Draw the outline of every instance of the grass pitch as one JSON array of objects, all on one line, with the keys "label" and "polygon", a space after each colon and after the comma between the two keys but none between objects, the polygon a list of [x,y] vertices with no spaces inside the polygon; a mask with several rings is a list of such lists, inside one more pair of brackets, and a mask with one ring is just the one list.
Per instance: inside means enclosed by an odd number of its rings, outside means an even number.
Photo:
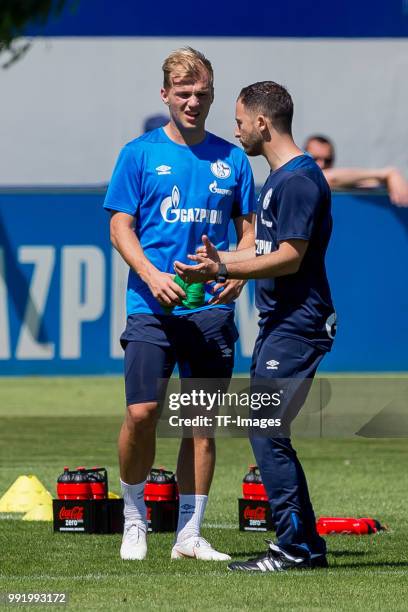
[{"label": "grass pitch", "polygon": [[[0,592],[68,592],[70,609],[207,610],[404,610],[408,610],[408,545],[406,499],[408,487],[408,447],[406,439],[382,440],[356,438],[340,440],[299,440],[295,445],[308,475],[317,515],[373,516],[389,526],[389,530],[374,536],[332,536],[328,537],[330,569],[281,574],[253,575],[228,573],[223,562],[169,561],[172,534],[150,534],[148,559],[143,562],[122,562],[119,557],[120,536],[90,536],[78,534],[53,534],[51,523],[21,522],[20,517],[0,516]],[[64,465],[103,465],[108,468],[111,490],[118,492],[118,475],[116,457],[116,439],[124,408],[122,381],[118,378],[18,379],[0,379],[0,496],[20,474],[36,474],[53,494],[56,480]],[[217,468],[208,506],[203,533],[215,546],[237,558],[251,556],[264,548],[263,535],[238,532],[237,498],[240,494],[242,476],[253,459],[247,440],[221,438],[218,442]],[[174,469],[178,444],[176,440],[160,439],[155,464]]]}]

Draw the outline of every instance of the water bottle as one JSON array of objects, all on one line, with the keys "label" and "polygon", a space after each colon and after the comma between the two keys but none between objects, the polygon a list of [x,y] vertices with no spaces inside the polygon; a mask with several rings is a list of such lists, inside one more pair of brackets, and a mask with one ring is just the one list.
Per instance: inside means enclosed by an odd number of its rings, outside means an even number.
[{"label": "water bottle", "polygon": [[87,470],[88,480],[89,480],[91,499],[104,499],[108,497],[107,482],[107,473],[105,468],[94,467],[94,468]]},{"label": "water bottle", "polygon": [[242,485],[243,497],[245,499],[254,500],[258,500],[267,501],[268,497],[262,481],[259,469],[256,465],[249,465],[249,472],[244,476]]},{"label": "water bottle", "polygon": [[64,467],[64,472],[57,478],[57,492],[58,498],[67,500],[71,499],[76,500],[90,499],[90,487],[86,472],[84,467],[77,468],[77,470],[70,471],[68,467]]},{"label": "water bottle", "polygon": [[376,533],[385,528],[376,519],[370,518],[337,517],[320,517],[317,521],[316,525],[319,535],[341,534],[352,535],[364,535]]},{"label": "water bottle", "polygon": [[153,468],[149,474],[145,485],[144,496],[145,501],[172,501],[177,499],[177,491],[175,474],[162,468]]}]

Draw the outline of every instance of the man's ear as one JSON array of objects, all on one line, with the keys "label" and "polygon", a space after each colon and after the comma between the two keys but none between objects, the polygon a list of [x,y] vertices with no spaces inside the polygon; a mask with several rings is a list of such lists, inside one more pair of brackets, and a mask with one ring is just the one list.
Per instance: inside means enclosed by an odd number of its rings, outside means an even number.
[{"label": "man's ear", "polygon": [[168,92],[165,88],[161,88],[160,93],[162,101],[167,105],[169,104],[168,96]]},{"label": "man's ear", "polygon": [[263,115],[261,114],[256,117],[256,124],[258,128],[261,133],[265,133],[269,128],[266,117]]}]

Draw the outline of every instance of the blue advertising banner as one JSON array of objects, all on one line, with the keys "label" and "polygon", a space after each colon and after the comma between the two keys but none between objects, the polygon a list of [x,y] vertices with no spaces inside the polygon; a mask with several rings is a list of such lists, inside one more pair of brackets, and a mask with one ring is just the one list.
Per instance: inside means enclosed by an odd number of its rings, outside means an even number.
[{"label": "blue advertising banner", "polygon": [[[4,375],[35,374],[91,374],[118,373],[122,371],[122,352],[118,340],[125,323],[125,293],[127,270],[119,255],[111,247],[109,239],[109,218],[102,208],[104,189],[79,189],[0,190],[0,373]],[[333,197],[334,232],[327,259],[328,271],[339,320],[338,336],[332,352],[323,361],[321,371],[408,371],[407,347],[408,343],[408,289],[405,266],[408,256],[408,211],[391,206],[386,195],[362,195],[338,194]],[[236,315],[240,336],[237,346],[236,373],[247,373],[257,330],[257,320],[253,297],[253,286],[250,282],[237,302]]]},{"label": "blue advertising banner", "polygon": [[154,36],[169,37],[180,36],[299,37],[360,37],[406,37],[408,33],[408,0],[370,0],[331,2],[317,1],[306,3],[301,0],[292,0],[288,2],[265,2],[251,3],[246,0],[225,0],[214,5],[203,6],[198,10],[196,4],[170,5],[167,0],[157,0],[153,3],[130,0],[116,0],[115,4],[108,0],[68,0],[66,8],[61,17],[50,20],[46,27],[34,26],[27,30],[28,35],[63,36]]}]

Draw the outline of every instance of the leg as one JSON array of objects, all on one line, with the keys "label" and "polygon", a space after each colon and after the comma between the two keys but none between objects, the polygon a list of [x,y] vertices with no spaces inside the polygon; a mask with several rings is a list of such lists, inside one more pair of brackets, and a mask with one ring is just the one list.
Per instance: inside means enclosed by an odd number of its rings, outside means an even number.
[{"label": "leg", "polygon": [[155,432],[159,412],[157,380],[165,376],[171,366],[171,360],[167,350],[152,344],[141,342],[128,342],[125,351],[125,361],[127,412],[119,436],[119,457],[121,484],[124,501],[124,514],[125,520],[124,535],[121,548],[121,557],[128,560],[143,559],[147,553],[146,540],[147,521],[144,494],[146,478],[153,464],[155,452]]},{"label": "leg", "polygon": [[214,550],[208,542],[199,535],[208,499],[208,495],[215,467],[215,443],[214,439],[195,437],[193,438],[183,438],[180,448],[177,469],[180,494],[178,523],[176,541],[172,551],[171,559],[189,558],[195,558],[203,560],[230,560],[229,556]]},{"label": "leg", "polygon": [[127,412],[120,431],[118,445],[120,473],[121,480],[129,484],[135,484],[145,480],[153,465],[155,453],[155,433],[158,414],[158,402],[148,402],[146,403],[132,404],[127,406]]},{"label": "leg", "polygon": [[[177,475],[180,493],[178,525],[177,530],[177,542],[195,543],[197,539],[203,540],[200,536],[200,529],[203,519],[208,499],[208,495],[212,480],[215,466],[216,450],[214,438],[203,437],[196,434],[193,427],[191,434],[195,437],[184,437],[181,442],[177,466]],[[208,559],[228,560],[226,556],[218,557],[222,554],[212,551]],[[200,545],[200,552],[202,552],[204,541]],[[175,553],[172,558],[180,558]]]},{"label": "leg", "polygon": [[[250,440],[269,499],[276,527],[276,532],[279,546],[303,546],[313,554],[325,555],[326,549],[325,542],[317,533],[314,513],[304,472],[289,437],[255,437]],[[259,379],[268,379],[273,386],[275,378],[278,385],[285,388],[285,401],[281,403],[279,416],[291,422],[295,418],[305,401],[318,365],[323,357],[322,353],[306,343],[291,339],[271,335],[263,342],[259,344],[253,376]],[[278,362],[278,370],[267,370],[268,361],[273,359]]]},{"label": "leg", "polygon": [[178,459],[177,468],[177,472],[180,494],[208,495],[212,480],[215,466],[216,452],[214,439],[194,437],[196,438],[183,438],[181,444]]},{"label": "leg", "polygon": [[[216,451],[214,438],[203,437],[199,434],[195,435],[191,438],[183,438],[180,448],[177,469],[177,475],[181,494],[177,535],[177,541],[172,553],[172,557],[191,556],[210,560],[229,560],[228,555],[216,552],[200,535],[200,529],[203,518],[215,467]],[[180,355],[180,373],[183,378],[204,379],[208,380],[210,391],[215,386],[222,389],[232,374],[236,333],[232,312],[215,310],[197,313],[188,320],[188,331],[185,335],[190,339],[188,346],[184,345]],[[193,547],[198,537],[200,541],[200,549]],[[204,552],[204,556],[197,556]]]},{"label": "leg", "polygon": [[[280,572],[288,569],[322,567],[327,567],[325,541],[317,534],[314,513],[309,494],[304,472],[288,437],[262,437],[258,434],[251,437],[252,446],[268,496],[276,528],[277,544],[269,543],[268,551],[260,557],[243,562],[235,562],[229,565],[229,569],[236,571]],[[324,354],[307,344],[290,338],[269,335],[265,338],[258,338],[254,352],[251,376],[255,385],[257,380],[265,385],[271,382],[271,390],[276,383],[279,389],[284,389],[284,399],[276,412],[268,416],[286,419],[291,422],[302,406],[307,396],[311,381]]]},{"label": "leg", "polygon": [[[185,379],[206,379],[201,384],[207,388],[207,380],[209,392],[219,389],[226,391],[232,374],[234,363],[234,345],[237,339],[238,335],[233,318],[233,312],[222,309],[215,308],[210,310],[196,313],[187,319],[185,335],[189,340],[188,344],[184,343],[178,354],[181,377]],[[206,438],[198,435],[193,438],[183,438],[179,454],[177,473],[181,493],[191,494],[208,495],[214,472],[216,455],[214,438]]]},{"label": "leg", "polygon": [[284,546],[295,544],[309,549],[310,539],[310,523],[315,524],[314,512],[311,504],[304,472],[289,438],[252,438],[251,443],[261,474],[264,485],[267,491],[276,527],[276,535],[279,545]]}]

